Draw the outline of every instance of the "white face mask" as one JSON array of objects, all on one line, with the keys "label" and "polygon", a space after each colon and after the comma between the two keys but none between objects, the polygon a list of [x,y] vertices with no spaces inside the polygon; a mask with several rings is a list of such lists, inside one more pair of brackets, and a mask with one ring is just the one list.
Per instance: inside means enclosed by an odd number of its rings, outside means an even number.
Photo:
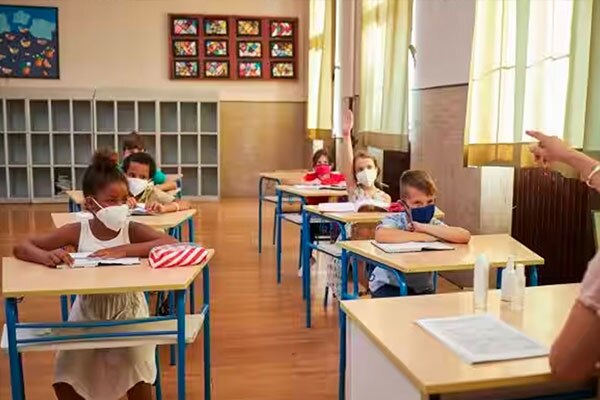
[{"label": "white face mask", "polygon": [[378,171],[378,170],[374,168],[372,169],[366,169],[359,172],[356,175],[358,183],[366,187],[372,187],[374,184],[377,177]]},{"label": "white face mask", "polygon": [[129,207],[125,204],[117,206],[102,207],[95,199],[93,199],[96,204],[101,208],[95,214],[98,219],[109,229],[116,232],[120,231],[125,225],[127,218],[129,215]]},{"label": "white face mask", "polygon": [[149,181],[144,179],[128,177],[127,180],[129,189],[133,196],[137,196],[143,192],[147,187],[149,183]]}]

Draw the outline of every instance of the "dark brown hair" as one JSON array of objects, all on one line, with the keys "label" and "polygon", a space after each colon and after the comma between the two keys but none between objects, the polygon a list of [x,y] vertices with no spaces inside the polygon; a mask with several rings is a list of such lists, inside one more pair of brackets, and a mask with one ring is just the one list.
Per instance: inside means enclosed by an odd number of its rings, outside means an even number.
[{"label": "dark brown hair", "polygon": [[145,150],[145,149],[143,141],[142,136],[137,133],[136,131],[133,131],[125,137],[123,143],[123,151],[130,150],[141,150],[141,151]]},{"label": "dark brown hair", "polygon": [[437,192],[437,188],[433,179],[429,173],[425,171],[421,170],[407,170],[401,175],[400,182],[400,193],[401,197],[405,195],[406,187],[412,187],[424,193],[428,196],[435,196]]},{"label": "dark brown hair", "polygon": [[139,153],[134,153],[125,158],[123,162],[123,170],[126,174],[132,161],[141,164],[149,166],[149,176],[151,180],[154,176],[157,169],[156,162],[150,154],[143,152],[137,152]]},{"label": "dark brown hair", "polygon": [[91,163],[87,168],[84,173],[82,181],[82,187],[84,196],[94,196],[112,182],[122,182],[127,186],[127,180],[125,176],[118,167],[118,165],[113,152],[108,150],[101,150],[96,152],[93,156]]},{"label": "dark brown hair", "polygon": [[324,148],[318,150],[313,154],[312,161],[312,166],[314,167],[316,166],[319,159],[323,156],[327,157],[329,164],[331,164],[332,160],[330,154],[328,150]]}]

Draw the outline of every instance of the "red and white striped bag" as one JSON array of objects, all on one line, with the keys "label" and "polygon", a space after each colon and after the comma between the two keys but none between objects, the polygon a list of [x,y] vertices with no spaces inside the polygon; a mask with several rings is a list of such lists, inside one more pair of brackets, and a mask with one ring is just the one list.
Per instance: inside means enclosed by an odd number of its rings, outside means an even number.
[{"label": "red and white striped bag", "polygon": [[208,255],[208,251],[203,247],[193,243],[179,243],[175,244],[165,245],[152,248],[149,255],[149,263],[152,268],[169,268],[173,267],[197,265],[205,261]]}]

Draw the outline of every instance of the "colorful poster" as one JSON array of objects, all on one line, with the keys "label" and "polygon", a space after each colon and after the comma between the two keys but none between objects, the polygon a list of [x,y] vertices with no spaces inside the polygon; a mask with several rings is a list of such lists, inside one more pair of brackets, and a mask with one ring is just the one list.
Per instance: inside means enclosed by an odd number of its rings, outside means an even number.
[{"label": "colorful poster", "polygon": [[239,62],[238,74],[240,78],[262,78],[262,62],[258,61],[252,61],[250,62]]},{"label": "colorful poster", "polygon": [[204,67],[204,76],[207,78],[229,78],[229,61],[205,61]]},{"label": "colorful poster", "polygon": [[173,53],[175,57],[193,57],[198,55],[197,46],[197,41],[193,40],[175,40],[173,43]]},{"label": "colorful poster", "polygon": [[294,78],[294,64],[291,62],[272,62],[271,65],[271,74],[272,78]]},{"label": "colorful poster", "polygon": [[227,19],[216,19],[206,18],[204,21],[204,32],[206,36],[225,36],[228,34],[227,23]]},{"label": "colorful poster", "polygon": [[293,23],[289,21],[278,21],[272,20],[270,23],[270,37],[293,37]]},{"label": "colorful poster", "polygon": [[294,56],[293,47],[293,43],[290,41],[286,42],[271,42],[271,57],[276,58],[290,58]]},{"label": "colorful poster", "polygon": [[190,61],[176,60],[174,63],[174,73],[176,78],[193,78],[198,77],[198,61]]},{"label": "colorful poster", "polygon": [[205,40],[205,55],[208,57],[216,56],[214,57],[223,57],[228,55],[228,51],[227,47],[228,43],[227,40]]},{"label": "colorful poster", "polygon": [[260,20],[239,19],[237,22],[237,36],[261,36],[260,24]]},{"label": "colorful poster", "polygon": [[174,18],[173,21],[173,35],[178,36],[196,36],[198,33],[198,19],[192,18]]},{"label": "colorful poster", "polygon": [[262,47],[261,42],[257,41],[238,41],[238,57],[243,58],[258,58],[262,57]]},{"label": "colorful poster", "polygon": [[59,79],[58,22],[58,9],[54,7],[37,7],[0,5],[0,77],[23,78]]}]

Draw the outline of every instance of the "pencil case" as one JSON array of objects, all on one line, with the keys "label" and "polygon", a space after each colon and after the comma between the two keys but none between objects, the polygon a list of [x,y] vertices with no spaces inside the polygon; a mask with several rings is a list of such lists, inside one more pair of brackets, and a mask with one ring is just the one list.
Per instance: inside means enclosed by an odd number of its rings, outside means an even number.
[{"label": "pencil case", "polygon": [[193,243],[179,243],[175,244],[165,245],[152,248],[149,255],[149,263],[152,268],[166,268],[196,265],[203,263],[207,259],[208,251],[203,247]]}]

